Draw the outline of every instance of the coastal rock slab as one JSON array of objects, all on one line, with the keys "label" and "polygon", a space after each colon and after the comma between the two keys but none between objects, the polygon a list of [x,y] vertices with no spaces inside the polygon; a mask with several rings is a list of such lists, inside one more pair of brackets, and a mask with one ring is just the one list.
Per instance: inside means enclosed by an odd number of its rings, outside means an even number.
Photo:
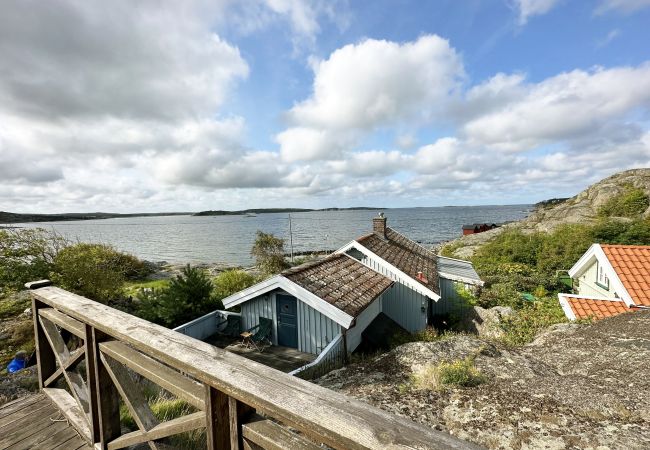
[{"label": "coastal rock slab", "polygon": [[[563,324],[551,327],[532,343],[518,349],[511,349],[468,335],[457,335],[433,342],[408,343],[380,356],[359,361],[316,380],[320,384],[366,401],[383,409],[493,449],[593,449],[600,448],[623,449],[650,449],[650,310],[616,316],[589,325]],[[476,367],[489,378],[486,383],[473,388],[450,388],[439,391],[417,390],[411,382],[411,375],[425,364],[461,359],[473,355]]]}]

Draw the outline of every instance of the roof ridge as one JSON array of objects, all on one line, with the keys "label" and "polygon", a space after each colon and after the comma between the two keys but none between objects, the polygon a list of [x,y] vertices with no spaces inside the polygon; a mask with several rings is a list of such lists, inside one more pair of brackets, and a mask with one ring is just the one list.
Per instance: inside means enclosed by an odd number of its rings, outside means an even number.
[{"label": "roof ridge", "polygon": [[348,255],[332,253],[323,258],[317,259],[310,261],[305,262],[297,266],[286,269],[280,273],[281,276],[290,275],[302,272],[303,271],[315,267],[328,261],[336,259]]},{"label": "roof ridge", "polygon": [[631,248],[635,248],[650,249],[650,246],[646,245],[642,245],[622,244],[607,244],[599,243],[598,245],[602,247],[614,247]]}]

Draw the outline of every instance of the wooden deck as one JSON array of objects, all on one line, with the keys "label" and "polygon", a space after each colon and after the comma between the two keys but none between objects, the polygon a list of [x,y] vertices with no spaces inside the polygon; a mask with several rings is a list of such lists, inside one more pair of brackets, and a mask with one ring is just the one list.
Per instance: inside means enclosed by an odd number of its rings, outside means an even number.
[{"label": "wooden deck", "polygon": [[205,342],[228,351],[273,368],[283,372],[288,373],[313,361],[316,357],[316,355],[299,351],[296,349],[280,346],[264,346],[262,351],[240,345],[241,338],[235,338],[217,334],[215,334],[205,339]]},{"label": "wooden deck", "polygon": [[281,371],[287,373],[299,368],[313,361],[316,357],[316,355],[299,351],[295,349],[281,346],[270,346],[266,347],[261,351],[255,349],[247,348],[238,344],[233,344],[224,349],[228,351]]},{"label": "wooden deck", "polygon": [[21,449],[58,449],[63,450],[92,449],[79,435],[63,416],[49,398],[42,394],[36,394],[0,406],[0,449],[14,450]]}]

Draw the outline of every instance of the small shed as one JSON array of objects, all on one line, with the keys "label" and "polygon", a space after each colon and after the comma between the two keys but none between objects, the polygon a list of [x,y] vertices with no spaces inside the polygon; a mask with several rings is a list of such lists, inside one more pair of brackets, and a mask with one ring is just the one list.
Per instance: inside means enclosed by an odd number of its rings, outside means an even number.
[{"label": "small shed", "polygon": [[248,329],[257,325],[261,316],[273,320],[272,344],[298,349],[303,352],[318,354],[339,334],[345,335],[347,352],[353,351],[361,341],[361,332],[381,311],[381,299],[393,284],[392,280],[370,269],[349,256],[342,254],[334,254],[324,259],[304,264],[288,270],[222,300],[227,309],[240,305],[243,329]]}]

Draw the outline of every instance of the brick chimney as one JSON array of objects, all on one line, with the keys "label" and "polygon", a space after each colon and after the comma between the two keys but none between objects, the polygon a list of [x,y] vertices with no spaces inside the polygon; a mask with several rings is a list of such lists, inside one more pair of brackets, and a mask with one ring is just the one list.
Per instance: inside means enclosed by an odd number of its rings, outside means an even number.
[{"label": "brick chimney", "polygon": [[373,232],[377,234],[384,239],[386,239],[386,226],[387,220],[382,211],[377,217],[373,218]]}]

